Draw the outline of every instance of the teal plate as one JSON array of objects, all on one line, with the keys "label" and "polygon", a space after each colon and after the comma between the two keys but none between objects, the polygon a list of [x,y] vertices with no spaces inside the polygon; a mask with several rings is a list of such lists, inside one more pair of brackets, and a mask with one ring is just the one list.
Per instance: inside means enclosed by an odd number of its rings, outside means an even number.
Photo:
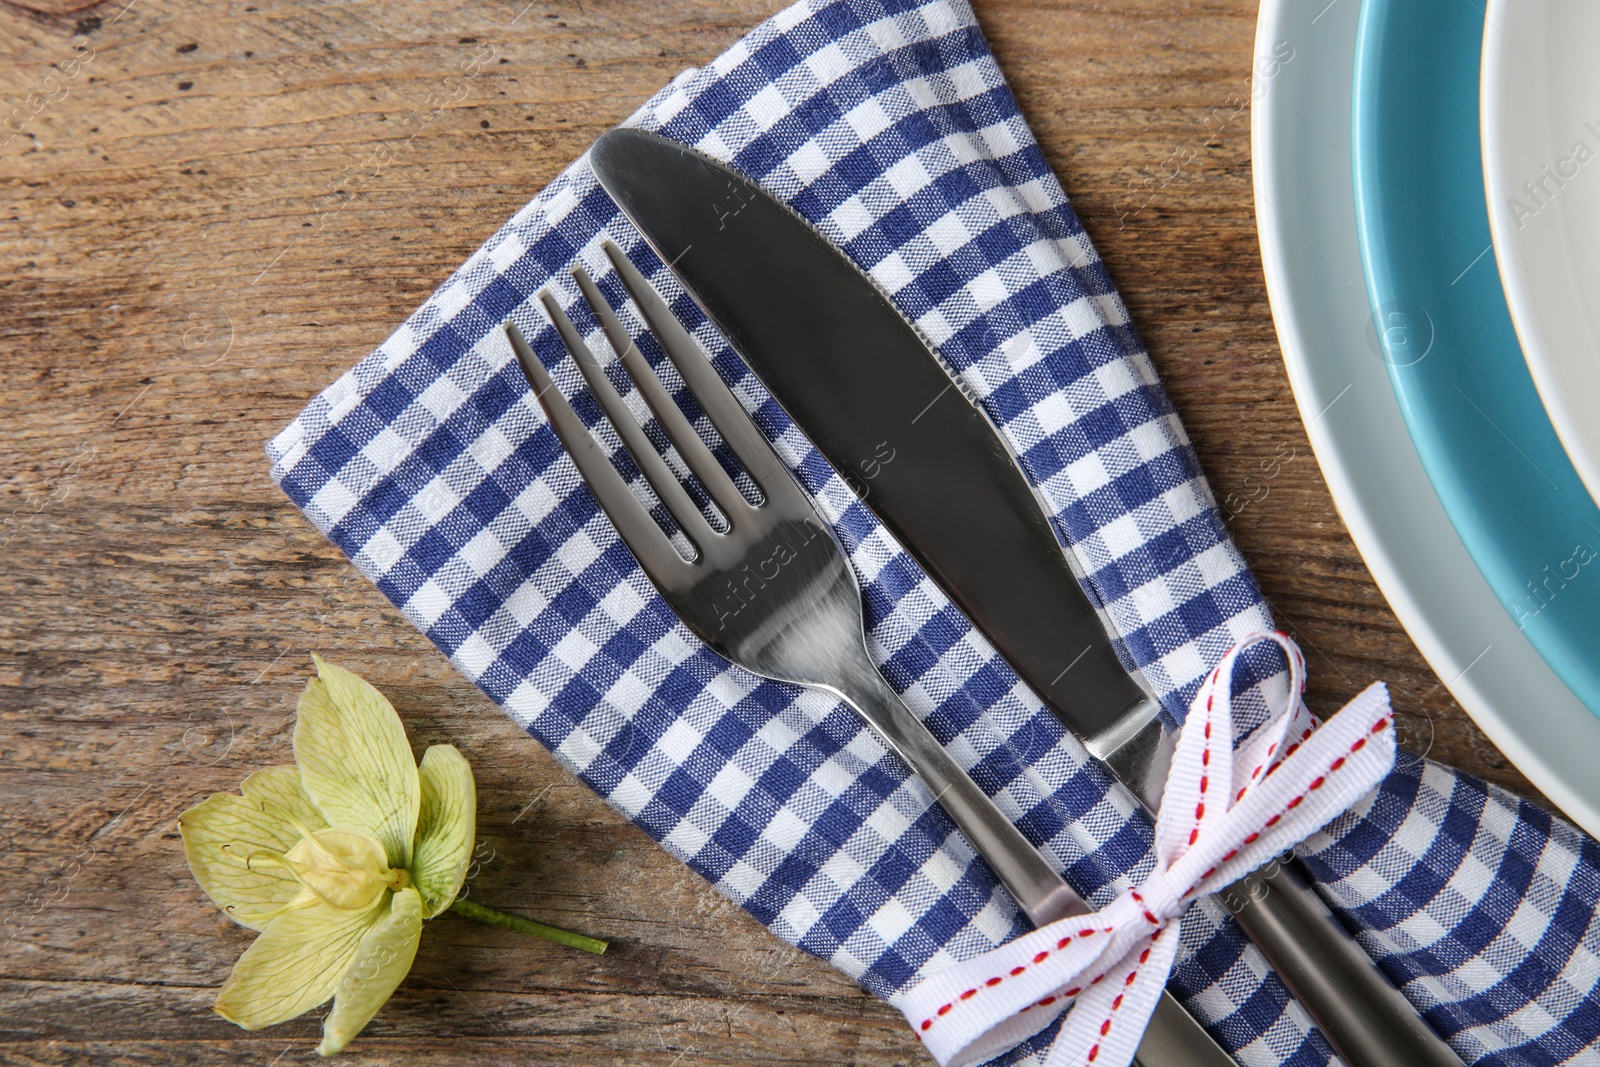
[{"label": "teal plate", "polygon": [[1365,0],[1361,12],[1354,73],[1352,146],[1357,227],[1373,320],[1373,345],[1381,354],[1419,456],[1459,536],[1499,600],[1544,659],[1591,711],[1600,716],[1600,513],[1562,450],[1526,368],[1505,302],[1491,244],[1482,174],[1478,118],[1480,54],[1485,21],[1482,9],[1464,0]]}]

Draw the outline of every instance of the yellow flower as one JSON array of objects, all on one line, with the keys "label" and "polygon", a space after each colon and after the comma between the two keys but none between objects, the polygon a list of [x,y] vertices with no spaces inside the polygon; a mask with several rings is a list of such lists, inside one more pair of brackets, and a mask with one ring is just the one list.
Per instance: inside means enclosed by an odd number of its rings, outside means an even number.
[{"label": "yellow flower", "polygon": [[212,901],[239,924],[262,932],[237,963],[214,1005],[220,1015],[246,1029],[257,1029],[293,1018],[333,998],[318,1050],[324,1057],[338,1052],[365,1026],[409,971],[419,944],[422,922],[452,907],[463,884],[475,836],[475,784],[469,763],[452,745],[432,746],[416,764],[397,713],[379,691],[355,674],[314,657],[319,677],[309,682],[299,701],[293,748],[297,766],[268,767],[245,778],[240,795],[217,793],[180,816],[180,828],[190,869]]}]

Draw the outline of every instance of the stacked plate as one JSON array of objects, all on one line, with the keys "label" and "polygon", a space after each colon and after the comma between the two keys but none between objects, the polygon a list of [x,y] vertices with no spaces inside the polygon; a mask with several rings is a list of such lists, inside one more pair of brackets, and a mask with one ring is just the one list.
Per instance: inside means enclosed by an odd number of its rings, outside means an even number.
[{"label": "stacked plate", "polygon": [[1264,0],[1257,34],[1253,144],[1258,221],[1274,317],[1297,401],[1342,516],[1390,603],[1453,694],[1528,777],[1592,834],[1600,831],[1600,466],[1600,321],[1600,207],[1600,67],[1590,58],[1600,39],[1600,8],[1573,0],[1489,0],[1488,9],[1456,0]]}]

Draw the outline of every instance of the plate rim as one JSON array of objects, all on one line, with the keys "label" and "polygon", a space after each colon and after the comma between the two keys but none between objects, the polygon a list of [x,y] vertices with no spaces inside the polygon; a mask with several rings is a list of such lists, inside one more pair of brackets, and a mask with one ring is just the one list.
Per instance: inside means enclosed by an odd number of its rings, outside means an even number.
[{"label": "plate rim", "polygon": [[[1354,336],[1369,324],[1347,324],[1341,343],[1309,331],[1299,304],[1324,298],[1309,279],[1303,282],[1296,257],[1316,261],[1295,243],[1311,241],[1277,205],[1292,202],[1283,161],[1317,145],[1311,102],[1321,93],[1338,120],[1323,124],[1337,157],[1341,137],[1344,166],[1322,179],[1349,248],[1333,252],[1358,276],[1349,135],[1357,5],[1330,4],[1317,14],[1294,0],[1263,0],[1258,15],[1252,74],[1265,80],[1251,114],[1253,190],[1262,260],[1274,323],[1294,398],[1334,503],[1374,580],[1425,659],[1466,712],[1522,773],[1569,817],[1590,833],[1600,833],[1600,779],[1582,774],[1574,749],[1600,752],[1600,721],[1570,692],[1513,623],[1459,542],[1405,429],[1383,363]],[[1339,416],[1339,374],[1325,387],[1319,374],[1319,344],[1336,355],[1359,344],[1347,361],[1354,373],[1346,391],[1363,379],[1376,409],[1369,422],[1379,426],[1392,450],[1390,468],[1375,475],[1358,468],[1350,436],[1371,430],[1367,423],[1346,427]],[[1290,91],[1302,75],[1281,62],[1280,43],[1309,49],[1320,32],[1341,50],[1325,64],[1330,82],[1310,77],[1299,99]],[[1437,574],[1408,571],[1405,542],[1383,508],[1399,508],[1436,538]],[[1550,740],[1563,727],[1586,742],[1580,746]],[[1524,699],[1538,714],[1510,705],[1514,697]],[[1354,297],[1366,306],[1365,286]],[[1384,497],[1386,481],[1398,486]]]},{"label": "plate rim", "polygon": [[[1463,259],[1482,244],[1478,259],[1492,254],[1479,151],[1472,151],[1470,169],[1430,168],[1424,186],[1416,186],[1416,129],[1425,126],[1445,134],[1444,143],[1479,135],[1481,51],[1485,38],[1494,36],[1480,6],[1455,6],[1441,0],[1418,21],[1417,0],[1362,0],[1354,69],[1351,150],[1356,223],[1370,307],[1382,308],[1407,295],[1425,302],[1446,328],[1446,349],[1429,364],[1389,363],[1388,375],[1423,467],[1477,568],[1530,641],[1574,693],[1600,716],[1600,677],[1593,660],[1600,643],[1599,594],[1589,582],[1532,612],[1511,605],[1534,598],[1523,590],[1524,577],[1571,542],[1554,543],[1572,519],[1600,533],[1600,514],[1565,454],[1522,358],[1498,272],[1472,274],[1470,265],[1446,286],[1436,264],[1420,265],[1411,249],[1457,246]],[[1408,78],[1416,68],[1415,52],[1397,32],[1436,31],[1443,19],[1451,40],[1458,32],[1471,42],[1472,57],[1435,46],[1431,57],[1443,60],[1444,68],[1418,83],[1389,84],[1389,78]],[[1459,421],[1465,407],[1449,394],[1446,381],[1516,450],[1471,451],[1492,436],[1470,415],[1470,430]],[[1467,396],[1449,368],[1459,365],[1466,379],[1490,371],[1499,399]],[[1477,215],[1474,219],[1440,207],[1463,194]],[[1533,465],[1552,491],[1528,475],[1523,464]],[[1537,465],[1508,434],[1514,434],[1538,456]],[[1472,121],[1455,109],[1471,105]],[[1403,133],[1404,151],[1392,139]]]}]

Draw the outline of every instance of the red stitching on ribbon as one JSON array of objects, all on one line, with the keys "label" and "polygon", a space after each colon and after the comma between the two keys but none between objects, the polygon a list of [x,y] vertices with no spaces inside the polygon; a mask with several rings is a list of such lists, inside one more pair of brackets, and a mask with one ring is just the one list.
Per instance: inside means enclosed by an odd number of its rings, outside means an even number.
[{"label": "red stitching on ribbon", "polygon": [[[1205,814],[1205,801],[1209,784],[1209,772],[1203,768],[1209,768],[1212,730],[1212,724],[1208,717],[1204,730],[1204,743],[1202,753],[1202,775],[1199,785],[1200,795],[1197,803],[1194,817],[1196,825],[1192,829],[1187,841],[1191,848],[1197,841],[1200,831],[1200,824]],[[1214,690],[1207,700],[1207,711],[1210,712],[1215,692]]]},{"label": "red stitching on ribbon", "polygon": [[1135,887],[1128,890],[1133,899],[1140,904],[1144,919],[1153,926],[1159,926],[1161,922],[1145,904],[1144,899]]},{"label": "red stitching on ribbon", "polygon": [[[940,1007],[913,1032],[917,1039],[961,1002],[971,999],[984,989],[998,986],[1008,977],[1016,977],[1047,960],[1054,951],[1062,951],[1075,938],[1069,934],[1058,941],[1054,950],[1040,950],[1029,964],[1013,967],[1007,975],[993,976]],[[1367,739],[1365,735],[1351,743],[1348,753],[1331,760],[1326,772],[1309,782],[1304,792],[1290,799],[1282,810],[1265,821],[1262,831],[1255,831],[1246,836],[1241,847],[1252,844],[1313,792],[1323,787],[1330,776],[1345,766],[1349,755],[1364,749]],[[1133,985],[1141,967],[1148,959],[1155,944],[1167,929],[1146,905],[1136,888],[1129,892],[1141,906],[1143,918],[1154,927],[1149,946],[1141,953],[1138,963],[1124,980],[1125,990]],[[1205,810],[1205,799],[1209,785],[1209,771],[1203,769],[1195,815],[1197,825],[1190,831],[1189,844],[1195,844]],[[1077,996],[1086,987],[1076,986],[1023,1007],[1019,1013]],[[1286,749],[1281,760],[1266,770],[1269,777],[1314,734],[1314,727],[1307,727],[1298,740]],[[1100,1028],[1100,1038],[1105,1038],[1111,1030],[1115,1014],[1124,1002],[1126,992],[1118,992]],[[1202,752],[1202,768],[1209,768],[1212,725],[1208,718],[1204,727],[1205,745]],[[1371,726],[1368,736],[1377,735],[1389,727],[1393,716],[1386,716]],[[1213,867],[1182,895],[1188,897],[1218,869]],[[1097,1041],[1088,1051],[1087,1060],[1093,1063],[1103,1045]],[[1242,849],[1234,848],[1222,858],[1224,864],[1236,857]],[[1092,927],[1078,930],[1077,937],[1086,937],[1096,932]],[[1089,986],[1097,985],[1107,974],[1103,972],[1087,982]],[[1211,677],[1213,687],[1220,681],[1220,663]],[[1275,741],[1266,752],[1268,764],[1278,746]],[[1251,782],[1260,776],[1263,766],[1259,765],[1251,772]],[[1211,711],[1216,693],[1208,693],[1207,712]],[[1236,802],[1245,795],[1248,785],[1237,792]],[[1097,932],[1112,933],[1112,928],[1104,928]]]},{"label": "red stitching on ribbon", "polygon": [[[1147,961],[1153,949],[1154,943],[1165,933],[1165,928],[1157,930],[1151,937],[1151,944],[1141,953],[1138,962],[1124,980],[1124,990],[1132,986],[1142,965]],[[1102,1039],[1107,1036],[1112,1026],[1113,1017],[1122,1005],[1126,992],[1117,994],[1112,1003],[1110,1010],[1102,1023],[1099,1031]],[[1093,1062],[1097,1057],[1101,1046],[1099,1041],[1090,1048],[1087,1056],[1088,1062]]]},{"label": "red stitching on ribbon", "polygon": [[[1331,775],[1345,765],[1348,755],[1338,757],[1330,763],[1327,771],[1310,782],[1306,791],[1289,800],[1284,809],[1264,822],[1264,829],[1274,826],[1290,810],[1298,806],[1310,792],[1320,789]],[[1393,718],[1385,716],[1371,727],[1368,735],[1375,735],[1387,729]],[[1211,876],[1217,868],[1213,867],[1202,875],[1197,883],[1185,891],[1179,899],[1193,894],[1201,883]],[[1366,746],[1367,737],[1360,737],[1350,745],[1349,753],[1353,754]],[[1248,846],[1260,838],[1261,830],[1245,836],[1243,844]],[[1222,858],[1224,863],[1236,856],[1239,850],[1235,848]]]},{"label": "red stitching on ribbon", "polygon": [[[922,1032],[929,1030],[938,1018],[948,1014],[959,1002],[969,1000],[984,989],[999,985],[1008,977],[1016,977],[1028,970],[1030,965],[1020,965],[1011,969],[1007,975],[990,977],[980,986],[969,988],[952,1001],[942,1005],[930,1016],[922,1021],[914,1032],[920,1041]],[[1055,952],[1064,949],[1075,937],[1086,937],[1098,932],[1093,928],[1079,929],[1077,935],[1067,935],[1057,942]],[[1031,965],[1037,965],[1043,962],[1051,955],[1053,950],[1043,950],[1035,955]],[[1034,1005],[1029,1005],[1020,1010],[1025,1011],[1034,1006],[1047,1006],[1055,1001],[1056,996],[1052,995]],[[1075,987],[1058,995],[1062,1000],[1081,993],[1081,987]],[[1101,928],[1098,933],[1112,933],[1111,928]],[[1090,985],[1098,982],[1104,975],[1094,978]],[[1146,918],[1155,921],[1147,910]]]}]

